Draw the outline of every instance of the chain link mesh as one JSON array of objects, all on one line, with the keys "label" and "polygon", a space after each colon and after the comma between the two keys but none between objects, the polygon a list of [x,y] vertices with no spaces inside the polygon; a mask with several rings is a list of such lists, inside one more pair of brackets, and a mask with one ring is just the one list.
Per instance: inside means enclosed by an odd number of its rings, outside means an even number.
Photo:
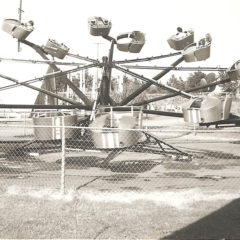
[{"label": "chain link mesh", "polygon": [[239,147],[240,139],[240,131],[235,129],[200,130],[192,129],[180,129],[176,128],[165,130],[151,128],[142,130],[132,129],[91,128],[82,126],[68,127],[36,126],[31,124],[6,122],[0,125],[0,158],[1,186],[19,185],[23,187],[40,188],[44,187],[58,189],[83,189],[105,191],[140,190],[149,191],[163,189],[177,189],[192,188],[198,186],[205,186],[215,189],[237,189],[240,183],[239,179],[240,155]]}]

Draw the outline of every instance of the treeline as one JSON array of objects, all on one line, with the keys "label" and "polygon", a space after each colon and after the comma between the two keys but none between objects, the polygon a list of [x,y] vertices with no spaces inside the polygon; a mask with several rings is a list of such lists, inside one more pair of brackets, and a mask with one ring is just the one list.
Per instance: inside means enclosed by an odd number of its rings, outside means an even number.
[{"label": "treeline", "polygon": [[[166,84],[170,86],[184,91],[189,89],[206,85],[211,83],[217,80],[221,80],[227,76],[223,73],[210,73],[206,74],[203,72],[199,71],[195,72],[189,74],[186,79],[183,80],[182,77],[178,77],[172,74]],[[144,83],[140,80],[130,77],[127,75],[122,75],[122,86],[120,92],[119,82],[120,76],[114,77],[113,75],[111,82],[112,97],[113,96],[119,100],[123,99],[137,89],[141,87]],[[168,93],[168,91],[153,85],[150,87],[139,96],[138,95],[138,100],[146,98],[146,94],[164,94]],[[235,94],[239,85],[237,81],[232,82],[220,85],[222,87],[223,91],[227,91]],[[93,79],[95,76],[88,72],[89,71],[84,71],[85,87],[87,91],[91,91]],[[215,89],[215,85],[214,87],[210,87],[199,90],[196,92],[211,92]],[[75,81],[80,78],[80,74],[76,74],[73,78]]]},{"label": "treeline", "polygon": [[[206,85],[211,83],[215,81],[216,80],[216,76],[215,73],[212,73],[206,74],[202,72],[193,72],[195,73],[190,73],[186,80],[183,80],[182,77],[176,77],[173,73],[167,82],[167,85],[178,89],[184,91],[188,89],[189,89]],[[201,90],[197,91],[200,92],[209,92],[213,91],[215,87],[210,87],[212,88],[205,88]],[[152,89],[152,93],[157,93],[156,89]],[[166,93],[166,90],[160,90],[161,93]]]}]

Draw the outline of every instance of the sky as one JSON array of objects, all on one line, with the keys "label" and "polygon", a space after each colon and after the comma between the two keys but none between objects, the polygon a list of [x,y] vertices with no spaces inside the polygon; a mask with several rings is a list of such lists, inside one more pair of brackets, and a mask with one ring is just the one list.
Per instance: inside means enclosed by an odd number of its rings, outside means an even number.
[{"label": "sky", "polygon": [[[35,30],[29,35],[28,40],[41,46],[47,42],[48,38],[52,38],[70,47],[70,52],[76,54],[93,58],[97,58],[97,43],[99,43],[99,58],[108,55],[108,50],[111,43],[100,37],[94,37],[89,34],[87,21],[89,17],[96,16],[100,16],[112,21],[112,27],[110,35],[115,38],[119,33],[130,32],[136,30],[144,32],[146,36],[146,42],[142,50],[139,54],[120,52],[115,47],[114,56],[114,60],[118,60],[154,56],[176,52],[168,46],[167,40],[170,36],[176,33],[176,28],[179,26],[186,30],[193,29],[195,33],[195,39],[196,41],[204,37],[206,33],[210,33],[213,39],[211,49],[211,57],[205,61],[193,63],[181,63],[180,66],[229,67],[235,62],[240,59],[240,33],[239,28],[240,16],[239,12],[240,6],[240,0],[204,0],[200,1],[192,0],[123,0],[119,1],[113,0],[91,0],[87,1],[81,0],[22,0],[24,12],[22,16],[22,22],[32,20],[34,21]],[[0,73],[17,79],[23,81],[28,80],[34,77],[39,77],[45,74],[47,69],[46,65],[6,62],[0,62]],[[6,33],[0,30],[1,45],[0,46],[0,58],[42,59],[32,49],[27,46],[22,45],[22,51],[17,53],[17,45],[16,40]],[[38,92],[22,87],[17,88],[5,91],[0,91],[0,102],[11,103],[33,104]],[[0,21],[6,18],[13,18],[18,19],[18,14],[19,0],[0,0]],[[164,66],[168,66],[180,57],[178,56],[150,62],[150,65]],[[143,73],[148,77],[154,77],[159,71],[148,70]],[[177,76],[178,72],[171,72],[164,77],[163,82],[167,80],[173,73]],[[0,87],[11,83],[0,78]],[[67,57],[63,61],[75,61],[74,59]],[[133,70],[136,72],[143,74],[142,70]],[[115,70],[112,74],[119,74]],[[184,72],[183,77],[188,76]],[[140,65],[146,65],[144,62]]]}]

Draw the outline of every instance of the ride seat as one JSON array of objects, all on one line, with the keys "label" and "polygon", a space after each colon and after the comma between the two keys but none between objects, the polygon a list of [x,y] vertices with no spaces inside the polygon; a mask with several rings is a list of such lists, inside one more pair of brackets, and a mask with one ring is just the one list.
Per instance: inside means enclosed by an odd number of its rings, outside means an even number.
[{"label": "ride seat", "polygon": [[2,26],[2,30],[6,32],[19,40],[25,40],[28,36],[34,29],[33,25],[32,27],[27,26],[19,21],[15,19],[4,19]]},{"label": "ride seat", "polygon": [[240,60],[237,61],[237,62],[233,64],[231,68],[228,70],[227,69],[227,73],[231,80],[240,80]]},{"label": "ride seat", "polygon": [[[126,33],[118,35],[117,38],[117,48],[121,51],[133,53],[139,53],[144,45],[145,43],[145,34],[139,31],[134,31],[132,32]],[[122,42],[122,39],[124,39],[127,41]]]},{"label": "ride seat", "polygon": [[189,45],[184,49],[183,54],[184,60],[187,62],[192,62],[201,61],[205,60],[210,57],[210,50],[211,44],[208,44],[202,47],[197,46],[197,44],[195,43],[193,43]]},{"label": "ride seat", "polygon": [[171,36],[167,41],[170,47],[174,49],[175,50],[182,50],[186,47],[194,42],[194,32],[191,33],[187,31],[179,33]]}]

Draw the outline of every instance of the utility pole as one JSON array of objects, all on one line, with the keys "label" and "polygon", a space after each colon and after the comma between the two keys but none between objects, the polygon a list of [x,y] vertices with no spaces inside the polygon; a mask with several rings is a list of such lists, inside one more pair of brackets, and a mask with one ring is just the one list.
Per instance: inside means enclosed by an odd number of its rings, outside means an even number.
[{"label": "utility pole", "polygon": [[[98,68],[97,66],[96,72],[96,76],[97,77],[93,78],[92,89],[92,100],[95,100],[96,94],[96,85],[98,81]],[[104,43],[102,43],[96,42],[98,43],[93,43],[97,45],[97,59],[99,62],[99,45],[102,44]]]},{"label": "utility pole", "polygon": [[[22,12],[24,12],[22,9],[22,0],[20,0],[20,5],[18,9],[19,18],[19,22],[21,23],[22,17]],[[18,52],[22,51],[21,50],[20,45],[20,40],[18,40]]]}]

